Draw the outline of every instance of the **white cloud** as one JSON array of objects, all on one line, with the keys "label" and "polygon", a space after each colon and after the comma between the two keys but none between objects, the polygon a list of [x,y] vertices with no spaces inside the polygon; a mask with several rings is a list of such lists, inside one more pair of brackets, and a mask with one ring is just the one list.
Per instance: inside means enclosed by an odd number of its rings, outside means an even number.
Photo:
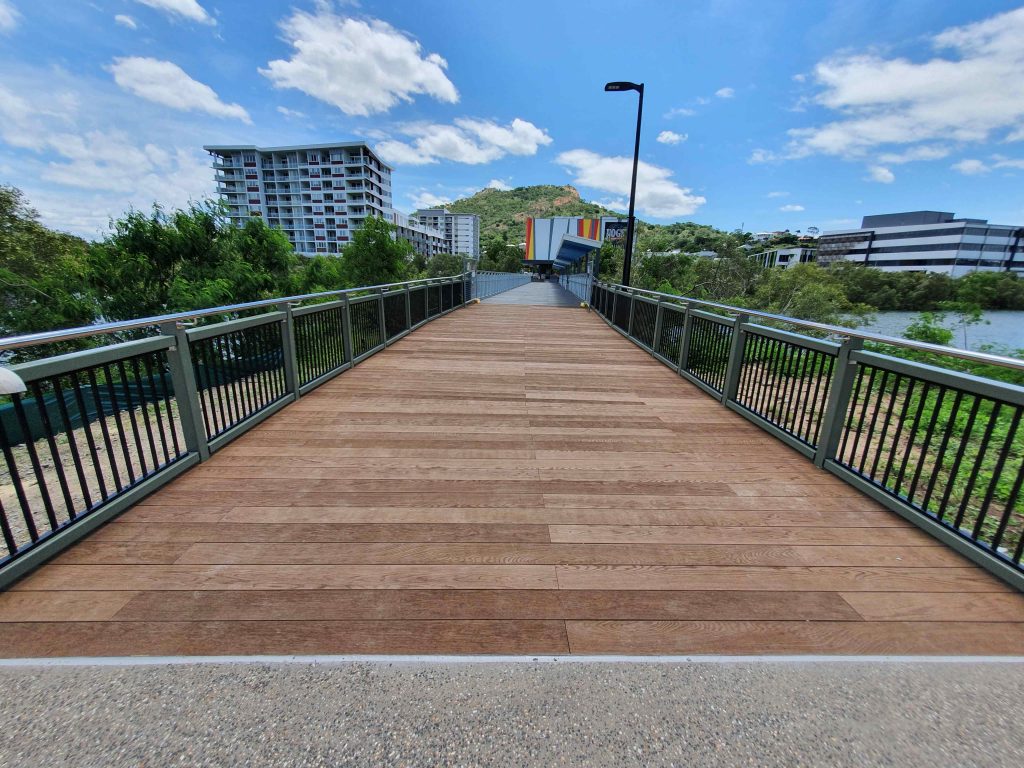
[{"label": "white cloud", "polygon": [[[680,186],[671,180],[672,171],[641,161],[638,166],[636,201],[636,207],[642,212],[657,219],[690,215],[707,201],[704,197],[693,194],[691,190]],[[617,195],[629,195],[633,158],[601,156],[584,148],[560,153],[555,162],[567,168],[574,177],[574,184],[604,191]]]},{"label": "white cloud", "polygon": [[952,165],[952,168],[965,175],[979,175],[991,172],[991,168],[982,161],[977,159],[964,159]]},{"label": "white cloud", "polygon": [[839,114],[838,119],[821,126],[791,130],[790,157],[800,157],[816,153],[863,159],[884,145],[912,145],[936,140],[966,143],[984,142],[994,137],[1010,140],[1024,139],[1020,126],[1024,118],[1024,46],[1019,45],[1024,33],[1024,7],[967,25],[948,29],[930,39],[937,55],[921,63],[904,58],[884,58],[876,54],[844,55],[820,62],[814,70],[814,81],[823,89],[815,98],[816,103]]},{"label": "white cloud", "polygon": [[891,170],[883,166],[873,165],[868,168],[869,175],[867,180],[885,184],[891,183],[895,180],[895,176]]},{"label": "white cloud", "polygon": [[1013,159],[998,154],[991,156],[991,161],[987,163],[978,159],[964,159],[952,165],[952,169],[956,170],[962,174],[967,175],[980,175],[989,173],[993,170],[998,169],[1024,169],[1024,159]]},{"label": "white cloud", "polygon": [[797,204],[788,204],[780,207],[778,211],[785,212],[801,212],[805,210],[804,206]]},{"label": "white cloud", "polygon": [[539,148],[552,142],[551,137],[542,129],[527,121],[517,118],[505,126],[489,120],[458,118],[450,125],[430,123],[412,123],[401,126],[397,131],[413,140],[409,142],[391,139],[377,143],[376,149],[386,161],[396,164],[419,165],[434,163],[444,160],[467,164],[481,164],[491,162],[507,155],[527,156],[536,154]]},{"label": "white cloud", "polygon": [[714,95],[719,98],[726,99],[733,98],[735,94],[734,88],[729,87],[724,87],[717,90]]},{"label": "white cloud", "polygon": [[186,19],[208,25],[215,25],[216,21],[210,15],[196,0],[135,0],[136,2],[154,9],[162,11],[174,16],[180,16]]},{"label": "white cloud", "polygon": [[279,23],[284,38],[294,49],[290,58],[270,61],[260,72],[279,88],[294,88],[338,108],[346,114],[364,116],[388,111],[401,101],[412,102],[415,95],[422,94],[446,103],[458,103],[458,92],[445,73],[447,62],[437,53],[424,54],[420,43],[383,21],[375,19],[362,20],[335,15],[327,4],[321,4],[313,14],[298,10]]},{"label": "white cloud", "polygon": [[769,198],[779,198],[788,197],[790,193],[783,191],[773,191],[765,195]]},{"label": "white cloud", "polygon": [[487,189],[493,189],[501,191],[507,191],[512,189],[512,186],[503,180],[499,179],[491,179],[486,186]]},{"label": "white cloud", "polygon": [[950,152],[950,148],[942,146],[922,145],[921,146],[913,147],[901,153],[884,153],[878,156],[878,162],[888,164],[901,164],[916,161],[924,161],[941,159],[947,156]]},{"label": "white cloud", "polygon": [[132,29],[137,29],[137,24],[131,16],[123,14],[117,14],[114,18],[116,24]]},{"label": "white cloud", "polygon": [[9,32],[15,28],[20,18],[20,14],[8,0],[0,0],[0,32]]},{"label": "white cloud", "polygon": [[[113,98],[101,91],[65,93],[63,86],[71,78],[66,72],[49,70],[35,78],[13,77],[9,85],[0,85],[0,153],[8,147],[27,151],[7,153],[10,164],[7,180],[22,188],[46,225],[92,238],[104,229],[110,216],[118,217],[131,207],[147,210],[156,201],[173,208],[211,193],[213,184],[208,158],[196,148],[202,139],[178,126],[165,119],[138,116],[146,110],[131,108],[139,103],[111,87]],[[52,91],[54,98],[45,102],[34,97],[44,88]]]},{"label": "white cloud", "polygon": [[799,83],[802,83],[806,81],[807,77],[806,73],[797,73],[792,76],[792,80]]},{"label": "white cloud", "polygon": [[775,152],[762,148],[758,148],[753,150],[747,161],[750,164],[763,164],[777,162],[781,159],[779,157]]},{"label": "white cloud", "polygon": [[659,132],[656,141],[664,144],[675,145],[687,140],[688,136],[687,134],[681,134],[668,130]]},{"label": "white cloud", "polygon": [[171,62],[142,57],[116,58],[109,69],[114,76],[115,81],[121,88],[142,98],[176,109],[186,111],[198,111],[225,118],[237,118],[248,124],[252,122],[246,110],[238,103],[224,103],[210,87],[193,79],[179,67]]},{"label": "white cloud", "polygon": [[694,116],[697,112],[692,109],[679,107],[681,108],[673,108],[666,112],[664,116],[665,119],[671,119],[675,117],[685,117]]},{"label": "white cloud", "polygon": [[302,119],[307,117],[305,113],[282,106],[277,106],[276,111],[288,118],[293,118]]},{"label": "white cloud", "polygon": [[410,199],[411,199],[414,210],[426,209],[443,207],[452,201],[450,197],[441,196],[427,190],[421,189],[414,193]]}]

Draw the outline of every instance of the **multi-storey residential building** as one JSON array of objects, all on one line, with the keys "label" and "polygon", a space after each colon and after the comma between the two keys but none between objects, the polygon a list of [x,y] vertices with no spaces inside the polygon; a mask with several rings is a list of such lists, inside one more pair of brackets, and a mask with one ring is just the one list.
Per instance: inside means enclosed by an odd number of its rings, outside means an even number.
[{"label": "multi-storey residential building", "polygon": [[425,226],[417,218],[408,216],[393,209],[389,209],[385,214],[385,218],[396,227],[395,236],[409,241],[416,252],[428,258],[439,253],[451,253],[451,245],[444,232],[431,226]]},{"label": "multi-storey residential building", "polygon": [[466,255],[474,259],[480,259],[480,217],[475,214],[463,214],[453,213],[443,208],[419,209],[413,214],[421,224],[443,232],[449,244],[449,252]]},{"label": "multi-storey residential building", "polygon": [[283,230],[298,253],[309,256],[320,254],[340,254],[367,216],[381,216],[396,224],[401,218],[400,235],[408,238],[425,257],[437,252],[436,240],[443,240],[442,234],[409,221],[392,208],[391,169],[363,141],[264,148],[248,145],[204,146],[212,156],[218,194],[227,202],[230,219],[239,225],[252,216],[262,217],[269,226]]},{"label": "multi-storey residential building", "polygon": [[977,271],[1015,271],[1024,273],[1024,227],[992,224],[982,219],[955,219],[953,213],[933,211],[917,211],[863,217],[861,228],[824,232],[819,241],[817,259],[822,265],[844,260],[892,271],[930,271],[947,273],[955,277]]}]

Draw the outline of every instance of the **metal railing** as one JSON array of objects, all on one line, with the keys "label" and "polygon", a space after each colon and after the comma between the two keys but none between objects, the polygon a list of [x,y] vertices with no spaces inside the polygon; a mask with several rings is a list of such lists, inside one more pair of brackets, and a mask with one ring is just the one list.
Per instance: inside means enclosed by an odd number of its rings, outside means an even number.
[{"label": "metal railing", "polygon": [[588,273],[579,273],[575,274],[563,274],[559,276],[559,281],[561,286],[575,295],[583,302],[590,302],[592,294],[594,280],[592,275]]},{"label": "metal railing", "polygon": [[475,272],[472,279],[472,288],[473,292],[471,298],[482,299],[528,284],[531,280],[531,275],[526,273]]},{"label": "metal railing", "polygon": [[[466,275],[289,297],[2,339],[0,351],[80,338],[150,330],[155,335],[12,366],[26,391],[0,396],[0,537],[0,589],[285,406],[422,325],[465,304],[472,292],[471,275]],[[195,320],[226,317],[231,319],[196,326]]]},{"label": "metal railing", "polygon": [[[898,357],[899,350],[930,353],[1024,372],[1024,360],[901,339],[678,296],[594,282],[588,303],[614,328],[695,385],[834,474],[922,528],[1018,588],[1024,590],[1024,387]],[[775,327],[782,324],[826,336],[819,338]]]}]

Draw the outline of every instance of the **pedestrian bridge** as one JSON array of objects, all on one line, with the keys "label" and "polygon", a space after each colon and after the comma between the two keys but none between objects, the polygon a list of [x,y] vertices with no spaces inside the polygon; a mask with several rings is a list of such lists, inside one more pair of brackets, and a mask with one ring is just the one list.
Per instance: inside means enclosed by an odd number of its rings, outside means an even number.
[{"label": "pedestrian bridge", "polygon": [[[820,462],[816,447],[834,429],[823,410],[805,430],[795,414],[826,407],[824,368],[804,356],[802,374],[761,386],[765,396],[785,390],[789,420],[750,400],[774,369],[771,355],[756,358],[752,372],[700,373],[716,343],[736,366],[735,342],[796,344],[793,334],[748,328],[749,317],[709,319],[703,310],[608,287],[585,287],[591,310],[553,284],[521,285],[502,295],[503,303],[462,303],[482,287],[468,280],[417,285],[265,314],[219,326],[175,327],[115,354],[87,350],[70,362],[29,363],[16,367],[30,388],[14,405],[21,417],[28,399],[66,391],[50,421],[77,421],[60,403],[83,405],[90,377],[125,385],[118,412],[80,419],[57,446],[51,433],[23,444],[4,434],[10,490],[3,496],[10,585],[0,596],[0,654],[6,657],[297,654],[1024,654],[1024,598],[1012,584],[1016,497],[1010,498],[1000,546],[976,555],[984,534],[956,548],[935,526],[892,511],[879,491],[870,495]],[[878,454],[899,422],[906,458],[867,458],[905,476],[896,488],[910,507],[916,494],[905,489],[918,466],[913,431],[925,432],[930,412],[897,389],[895,407],[866,397],[879,423],[863,442]],[[837,379],[851,351],[808,339],[807,348],[829,360],[827,374],[856,410],[867,384]],[[999,467],[1013,492],[1018,460],[1012,452]],[[161,371],[167,365],[176,401],[197,396],[192,406],[173,404]],[[848,465],[840,436],[828,461]],[[717,388],[748,408],[724,407]],[[924,446],[938,444],[944,426],[938,423]],[[959,462],[982,464],[983,446]],[[941,461],[934,497],[945,493]],[[990,481],[974,480],[983,502]],[[984,406],[973,415],[985,435]],[[176,369],[189,349],[188,370]]]}]

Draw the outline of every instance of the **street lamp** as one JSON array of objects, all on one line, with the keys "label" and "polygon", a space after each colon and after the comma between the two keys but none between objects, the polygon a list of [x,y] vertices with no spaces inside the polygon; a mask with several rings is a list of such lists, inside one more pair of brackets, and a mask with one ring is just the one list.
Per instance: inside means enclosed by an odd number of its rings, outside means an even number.
[{"label": "street lamp", "polygon": [[638,84],[630,82],[608,82],[603,89],[607,92],[636,91],[639,95],[636,132],[631,184],[623,268],[622,285],[630,286],[631,261],[633,245],[635,219],[634,215],[637,173],[638,167],[642,113],[644,89],[644,84]]}]

